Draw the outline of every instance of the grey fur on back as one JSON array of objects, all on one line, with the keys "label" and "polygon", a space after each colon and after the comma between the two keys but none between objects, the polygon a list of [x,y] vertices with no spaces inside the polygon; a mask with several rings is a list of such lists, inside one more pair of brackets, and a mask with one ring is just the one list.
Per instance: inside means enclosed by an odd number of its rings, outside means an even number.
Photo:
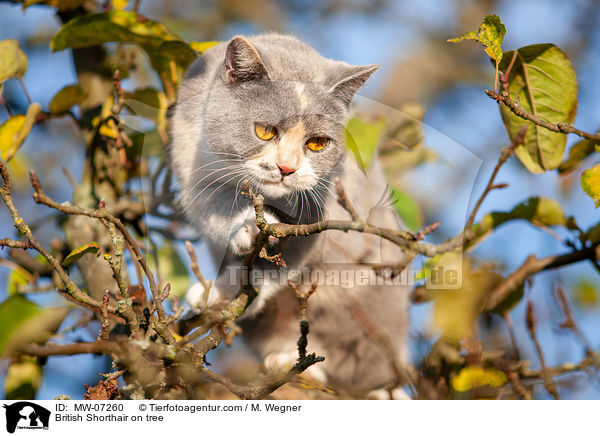
[{"label": "grey fur on back", "polygon": [[[376,160],[365,174],[346,152],[344,130],[352,96],[377,67],[352,65],[327,59],[294,37],[274,34],[244,38],[238,37],[209,49],[192,64],[182,84],[173,120],[170,160],[179,185],[182,205],[189,220],[210,244],[213,259],[221,269],[212,300],[232,298],[239,287],[229,279],[227,268],[238,264],[252,236],[253,212],[246,199],[239,197],[239,182],[247,178],[255,190],[264,195],[269,220],[297,224],[317,221],[324,218],[349,219],[334,197],[333,179],[339,178],[362,215],[374,224],[397,228],[399,223],[393,209],[386,205],[386,184]],[[406,286],[378,285],[367,283],[345,289],[340,286],[321,284],[309,303],[310,323],[309,350],[325,356],[326,361],[314,367],[312,375],[354,390],[376,389],[392,381],[395,376],[389,358],[349,309],[349,304],[359,305],[372,321],[385,330],[397,346],[398,360],[406,361],[405,339],[408,319],[408,290]],[[304,268],[320,272],[346,270],[373,272],[368,266],[357,265],[357,261],[398,262],[402,255],[399,248],[372,235],[329,231],[317,236],[279,240],[273,249],[281,252],[289,268]],[[298,325],[294,304],[289,305],[289,288],[276,283],[264,283],[242,323],[247,341],[266,363],[283,366],[295,360]],[[277,137],[264,143],[254,135],[255,123],[276,127]],[[309,137],[327,137],[328,145],[317,153],[303,147]],[[259,259],[255,268],[269,270],[275,266]],[[294,170],[288,174],[282,169],[292,165]]]}]

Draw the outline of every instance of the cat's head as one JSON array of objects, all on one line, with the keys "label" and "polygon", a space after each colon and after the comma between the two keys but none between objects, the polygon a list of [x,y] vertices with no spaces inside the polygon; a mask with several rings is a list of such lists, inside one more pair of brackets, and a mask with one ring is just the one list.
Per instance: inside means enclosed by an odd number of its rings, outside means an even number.
[{"label": "cat's head", "polygon": [[379,66],[355,66],[326,59],[310,49],[296,51],[291,46],[287,58],[283,50],[257,47],[246,38],[237,36],[228,43],[220,72],[219,85],[211,92],[206,113],[206,136],[210,147],[216,152],[238,154],[243,161],[243,170],[252,184],[267,197],[279,198],[296,191],[310,190],[338,164],[344,155],[345,141],[344,127],[350,102],[356,92]]}]

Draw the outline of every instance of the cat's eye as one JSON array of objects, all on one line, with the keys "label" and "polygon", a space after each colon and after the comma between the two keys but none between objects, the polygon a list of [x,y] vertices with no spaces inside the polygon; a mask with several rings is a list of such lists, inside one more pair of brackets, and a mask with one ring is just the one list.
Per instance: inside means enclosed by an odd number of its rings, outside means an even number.
[{"label": "cat's eye", "polygon": [[331,139],[324,137],[314,137],[309,139],[306,143],[306,145],[310,150],[315,151],[319,151],[326,147],[329,143]]},{"label": "cat's eye", "polygon": [[259,138],[266,141],[271,139],[275,137],[277,130],[273,127],[264,124],[256,123],[255,126],[255,132],[258,138]]}]

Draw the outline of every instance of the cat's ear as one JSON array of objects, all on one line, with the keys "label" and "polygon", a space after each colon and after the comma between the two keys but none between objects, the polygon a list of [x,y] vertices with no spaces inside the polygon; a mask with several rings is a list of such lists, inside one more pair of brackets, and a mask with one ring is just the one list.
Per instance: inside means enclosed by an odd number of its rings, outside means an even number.
[{"label": "cat's ear", "polygon": [[346,67],[342,77],[330,88],[329,92],[341,99],[347,104],[349,104],[355,94],[371,75],[374,71],[378,69],[380,65],[367,65],[363,66],[358,66]]},{"label": "cat's ear", "polygon": [[235,36],[229,43],[226,50],[225,61],[225,80],[230,83],[236,83],[254,80],[261,80],[269,78],[268,72],[262,61],[258,52],[254,46],[244,36]]}]

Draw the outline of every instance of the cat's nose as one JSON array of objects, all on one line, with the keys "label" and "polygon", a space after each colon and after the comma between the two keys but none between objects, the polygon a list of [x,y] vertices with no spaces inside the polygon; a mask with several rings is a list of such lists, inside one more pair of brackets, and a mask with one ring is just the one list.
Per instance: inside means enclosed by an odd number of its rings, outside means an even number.
[{"label": "cat's nose", "polygon": [[297,169],[281,165],[277,164],[279,165],[277,165],[283,177],[291,174],[295,172],[296,170]]}]

